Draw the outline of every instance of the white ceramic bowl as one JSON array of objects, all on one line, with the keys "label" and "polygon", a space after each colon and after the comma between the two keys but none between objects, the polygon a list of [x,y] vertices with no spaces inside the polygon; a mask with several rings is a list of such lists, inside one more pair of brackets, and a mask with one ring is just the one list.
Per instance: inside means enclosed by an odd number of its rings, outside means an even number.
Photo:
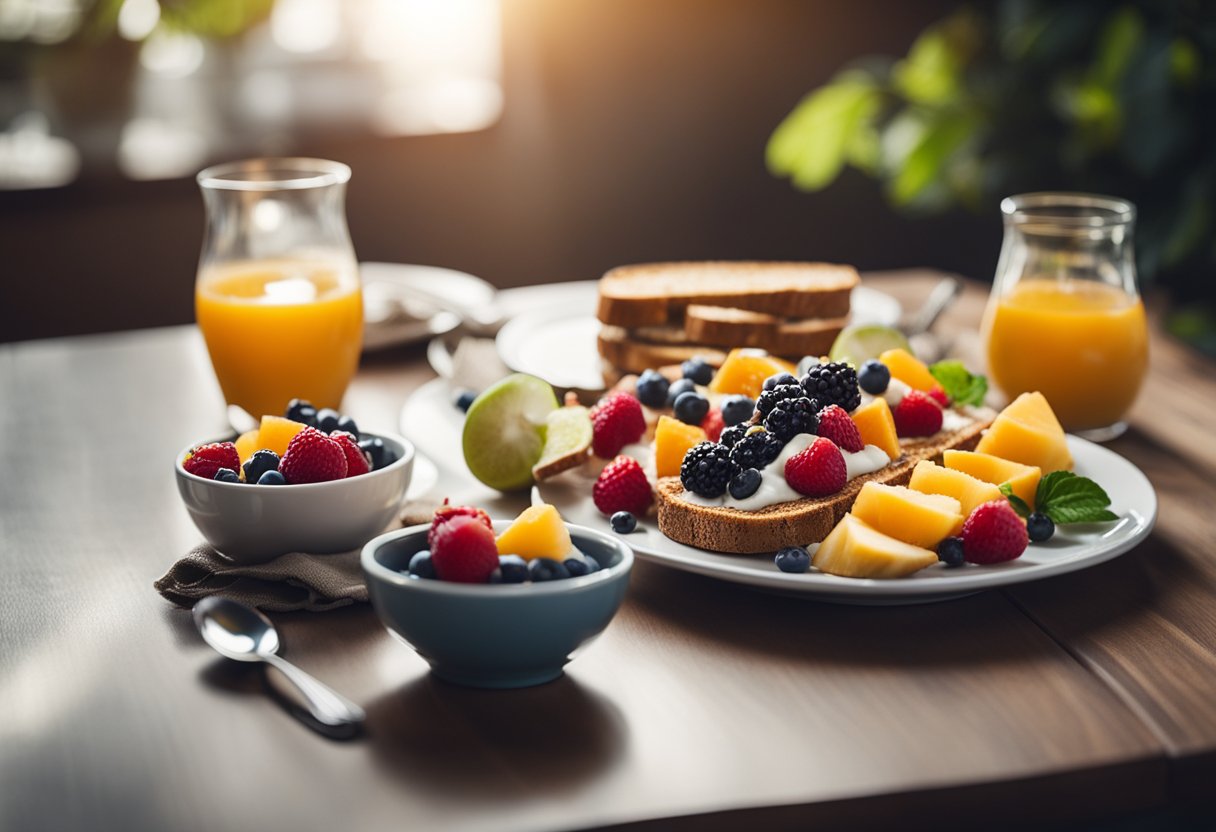
[{"label": "white ceramic bowl", "polygon": [[179,492],[191,518],[206,540],[222,555],[236,563],[262,563],[289,552],[331,554],[357,549],[384,531],[398,511],[409,485],[415,456],[414,445],[398,435],[362,433],[363,437],[378,436],[397,458],[392,464],[367,474],[329,482],[294,485],[264,486],[209,480],[186,472],[181,463],[195,446],[225,439],[210,439],[192,443],[177,454],[174,467]]}]

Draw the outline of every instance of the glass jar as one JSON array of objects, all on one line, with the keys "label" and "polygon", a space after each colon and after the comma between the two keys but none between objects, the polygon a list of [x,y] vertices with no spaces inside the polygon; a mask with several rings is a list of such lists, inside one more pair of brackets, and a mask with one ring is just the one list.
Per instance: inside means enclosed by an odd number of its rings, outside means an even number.
[{"label": "glass jar", "polygon": [[357,263],[345,220],[344,195],[351,168],[338,162],[300,158],[266,158],[223,164],[203,170],[197,177],[206,206],[206,228],[196,281],[196,316],[226,401],[256,419],[266,414],[282,415],[291,398],[309,399],[317,408],[338,407],[358,364],[362,338],[363,306]]},{"label": "glass jar", "polygon": [[1124,418],[1136,397],[1148,367],[1147,325],[1137,286],[1133,249],[1134,205],[1118,198],[1076,193],[1031,193],[1003,199],[1004,239],[983,327],[990,378],[1009,398],[1034,389],[1043,392],[1065,429],[1100,442],[1116,437],[1126,429]]}]

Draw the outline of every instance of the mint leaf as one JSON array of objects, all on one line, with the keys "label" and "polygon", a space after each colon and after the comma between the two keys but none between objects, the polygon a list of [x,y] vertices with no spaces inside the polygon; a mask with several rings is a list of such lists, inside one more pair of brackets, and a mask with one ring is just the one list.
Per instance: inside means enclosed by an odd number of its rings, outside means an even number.
[{"label": "mint leaf", "polygon": [[985,376],[970,373],[961,361],[953,360],[938,361],[929,367],[929,371],[942,387],[946,393],[957,405],[982,405],[987,392],[987,381]]},{"label": "mint leaf", "polygon": [[1108,510],[1110,499],[1106,492],[1094,481],[1067,471],[1057,471],[1044,476],[1040,481],[1036,494],[1036,510],[1048,515],[1056,524],[1091,522],[1103,522],[1120,519]]},{"label": "mint leaf", "polygon": [[1011,506],[1020,517],[1025,518],[1029,516],[1031,512],[1030,507],[1020,497],[1013,493],[1010,483],[1006,482],[999,485],[999,491],[1006,497]]}]

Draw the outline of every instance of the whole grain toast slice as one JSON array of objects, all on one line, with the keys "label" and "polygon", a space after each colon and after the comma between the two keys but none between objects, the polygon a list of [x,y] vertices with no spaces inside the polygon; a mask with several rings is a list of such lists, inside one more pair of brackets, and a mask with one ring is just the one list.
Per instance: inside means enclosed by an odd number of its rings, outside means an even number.
[{"label": "whole grain toast slice", "polygon": [[668,344],[650,343],[633,338],[627,331],[616,327],[603,326],[597,338],[598,353],[616,370],[627,373],[639,373],[646,369],[679,363],[699,355],[711,366],[718,367],[726,360],[726,353],[718,348],[692,344]]},{"label": "whole grain toast slice", "polygon": [[725,347],[758,347],[776,355],[795,356],[827,354],[837,336],[847,323],[847,317],[802,319],[792,319],[730,307],[719,307],[694,304],[686,308],[684,330],[689,342]]},{"label": "whole grain toast slice", "polygon": [[712,551],[739,554],[772,553],[785,546],[813,544],[823,540],[852,506],[862,486],[872,481],[890,485],[907,485],[917,462],[928,459],[940,461],[942,453],[948,449],[971,450],[977,444],[983,431],[991,424],[991,420],[979,420],[966,427],[930,441],[906,445],[900,458],[881,470],[854,478],[839,492],[826,498],[804,498],[751,511],[724,507],[695,505],[680,499],[684,489],[678,477],[661,478],[656,487],[657,521],[661,532],[673,540],[691,546]]},{"label": "whole grain toast slice", "polygon": [[788,318],[838,318],[848,315],[850,292],[860,282],[856,270],[850,266],[818,263],[721,261],[637,264],[613,269],[600,280],[597,316],[601,322],[629,329],[648,326],[661,326],[682,321],[684,309],[693,304],[730,307]]}]

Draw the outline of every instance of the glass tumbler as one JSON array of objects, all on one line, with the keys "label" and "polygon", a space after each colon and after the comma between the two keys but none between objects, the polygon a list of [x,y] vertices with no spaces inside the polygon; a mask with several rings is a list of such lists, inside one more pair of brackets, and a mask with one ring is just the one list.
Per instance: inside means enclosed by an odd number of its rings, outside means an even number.
[{"label": "glass tumbler", "polygon": [[1079,193],[1030,193],[1003,199],[1004,240],[983,326],[990,377],[1010,399],[1026,391],[1042,391],[1066,430],[1097,441],[1112,439],[1127,429],[1123,419],[1135,399],[1147,370],[1148,340],[1145,313],[1138,293],[1133,253],[1134,205],[1122,199]]},{"label": "glass tumbler", "polygon": [[197,177],[206,207],[206,227],[196,281],[196,317],[227,404],[238,407],[256,420],[265,414],[282,415],[291,398],[307,399],[317,407],[338,407],[358,364],[362,338],[363,304],[357,265],[345,218],[344,196],[351,169],[342,163],[306,158],[262,158],[223,164],[203,170]]}]

